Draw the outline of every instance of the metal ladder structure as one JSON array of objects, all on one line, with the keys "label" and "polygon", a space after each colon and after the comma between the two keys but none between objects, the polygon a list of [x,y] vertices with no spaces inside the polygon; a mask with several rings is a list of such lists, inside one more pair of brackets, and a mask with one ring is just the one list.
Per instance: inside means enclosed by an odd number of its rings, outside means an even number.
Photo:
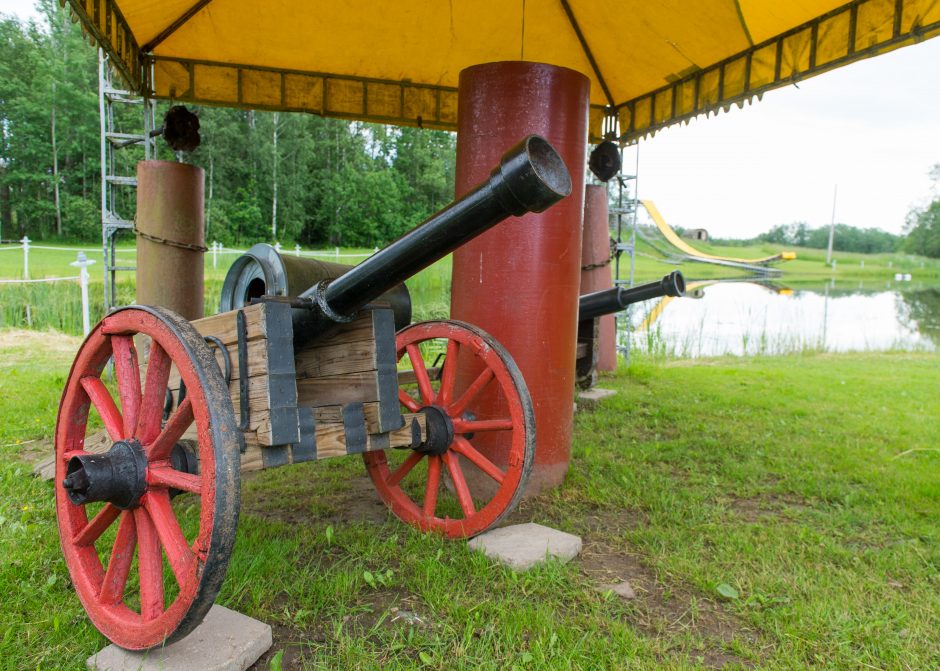
[{"label": "metal ladder structure", "polygon": [[[630,287],[635,285],[635,253],[637,233],[637,209],[639,205],[637,189],[639,166],[639,142],[621,148],[621,172],[609,183],[616,181],[616,206],[609,208],[610,218],[610,228],[613,233],[614,247],[614,286],[624,285]],[[617,324],[615,332],[620,333],[621,321],[625,322],[628,336],[622,345],[618,346],[618,351],[623,355],[625,363],[629,366],[630,346],[630,325],[629,308],[615,316]],[[628,158],[627,149],[633,154],[634,174],[624,174],[623,170]],[[627,279],[621,279],[621,267],[624,253],[629,260],[629,275]],[[633,194],[629,195],[628,184],[633,181]]]},{"label": "metal ladder structure", "polygon": [[[135,271],[136,266],[118,265],[116,255],[116,240],[121,231],[134,231],[133,217],[121,216],[134,209],[137,181],[133,172],[137,162],[129,156],[122,160],[119,153],[130,154],[129,149],[142,146],[145,161],[156,157],[156,140],[152,132],[155,127],[155,102],[117,87],[106,55],[99,48],[99,93],[101,172],[101,210],[105,314],[117,306],[116,273],[120,271]],[[140,107],[142,111],[140,123],[143,127],[143,132],[123,132],[121,121],[126,122],[132,115],[118,111],[128,107]],[[140,126],[135,122],[136,129]]]}]

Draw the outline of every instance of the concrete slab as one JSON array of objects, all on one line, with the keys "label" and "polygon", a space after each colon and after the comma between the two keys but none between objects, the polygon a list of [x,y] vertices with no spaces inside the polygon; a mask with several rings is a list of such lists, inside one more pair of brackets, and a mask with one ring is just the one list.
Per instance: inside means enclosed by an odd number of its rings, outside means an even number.
[{"label": "concrete slab", "polygon": [[596,402],[614,395],[618,392],[615,390],[597,387],[594,387],[589,389],[578,392],[577,397],[580,401]]},{"label": "concrete slab", "polygon": [[273,642],[271,627],[262,622],[218,605],[213,605],[203,622],[185,638],[170,645],[145,652],[130,652],[112,644],[87,659],[86,664],[89,671],[245,671],[271,647]]},{"label": "concrete slab", "polygon": [[499,561],[518,571],[523,571],[552,557],[564,562],[568,561],[577,556],[583,547],[581,537],[534,523],[526,523],[495,529],[475,537],[468,542],[470,549],[482,551],[486,556]]}]

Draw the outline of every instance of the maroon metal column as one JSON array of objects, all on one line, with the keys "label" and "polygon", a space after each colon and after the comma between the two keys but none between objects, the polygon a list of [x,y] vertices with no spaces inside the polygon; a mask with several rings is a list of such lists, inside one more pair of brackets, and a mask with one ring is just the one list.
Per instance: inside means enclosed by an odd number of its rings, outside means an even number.
[{"label": "maroon metal column", "polygon": [[203,261],[204,239],[204,169],[192,165],[165,161],[141,161],[137,168],[137,287],[137,304],[156,305],[168,308],[191,320],[202,318],[204,311],[204,270]]},{"label": "maroon metal column", "polygon": [[[580,295],[608,289],[613,286],[612,279],[607,186],[587,185],[585,190],[581,284]],[[617,366],[616,353],[616,329],[614,315],[605,315],[599,319],[597,369],[603,371],[615,371]]]},{"label": "maroon metal column", "polygon": [[[537,438],[535,462],[526,494],[531,495],[562,483],[568,467],[572,432],[576,328],[580,275],[584,181],[586,161],[589,79],[581,73],[562,67],[530,62],[499,62],[473,66],[462,71],[459,78],[456,190],[458,197],[486,176],[503,151],[528,134],[541,134],[559,151],[572,176],[572,194],[545,212],[508,220],[456,251],[453,256],[451,317],[481,326],[506,347],[520,368],[534,402]],[[496,463],[505,465],[508,452],[506,438],[494,433],[474,440]],[[473,372],[462,363],[458,384],[468,385]]]}]

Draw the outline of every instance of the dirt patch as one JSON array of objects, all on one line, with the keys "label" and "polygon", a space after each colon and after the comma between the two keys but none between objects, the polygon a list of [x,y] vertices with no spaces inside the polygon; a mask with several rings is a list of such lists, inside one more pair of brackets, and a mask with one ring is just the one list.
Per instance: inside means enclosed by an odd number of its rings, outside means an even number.
[{"label": "dirt patch", "polygon": [[756,523],[772,518],[784,517],[789,512],[800,512],[811,508],[809,502],[795,495],[781,494],[763,494],[758,496],[748,497],[732,497],[726,505],[740,518],[745,522]]},{"label": "dirt patch", "polygon": [[[282,488],[272,489],[261,487],[252,487],[250,495],[242,497],[242,511],[247,514],[291,524],[310,523],[312,517],[318,521],[333,524],[366,522],[377,524],[385,523],[389,518],[388,509],[378,495],[370,478],[366,475],[350,477],[341,487],[329,487],[325,492],[323,487],[311,487],[306,483],[301,483],[287,491]],[[253,472],[242,474],[243,487],[262,474]]]},{"label": "dirt patch", "polygon": [[46,355],[61,355],[69,360],[73,358],[83,338],[65,334],[52,330],[42,331],[18,329],[0,329],[0,350],[10,349],[31,350],[40,350]]},{"label": "dirt patch", "polygon": [[673,639],[680,634],[691,634],[704,642],[703,646],[684,652],[707,668],[720,669],[730,665],[751,668],[754,663],[733,653],[729,649],[733,640],[744,640],[752,644],[759,644],[759,636],[742,621],[718,603],[686,586],[661,581],[653,570],[637,555],[595,539],[586,539],[580,560],[582,573],[599,585],[612,584],[629,581],[636,596],[623,602],[628,605],[626,616],[630,624],[649,637],[665,639]]},{"label": "dirt patch", "polygon": [[[389,630],[406,630],[410,628],[427,629],[433,627],[427,604],[418,596],[393,590],[377,590],[360,597],[353,606],[353,611],[341,619],[343,632],[347,635],[359,638],[368,638],[376,629]],[[305,629],[277,624],[272,625],[273,645],[248,671],[267,671],[273,658],[282,650],[281,665],[282,671],[294,671],[304,668],[305,653],[314,646],[329,646],[335,635],[334,622],[325,619],[312,629]]]},{"label": "dirt patch", "polygon": [[582,506],[580,510],[572,511],[571,501],[565,501],[563,509],[557,505],[553,499],[557,493],[522,500],[513,512],[504,519],[500,526],[533,522],[557,528],[580,535],[602,535],[606,537],[620,537],[628,531],[649,525],[649,515],[645,510],[638,508],[613,508],[587,504]]}]

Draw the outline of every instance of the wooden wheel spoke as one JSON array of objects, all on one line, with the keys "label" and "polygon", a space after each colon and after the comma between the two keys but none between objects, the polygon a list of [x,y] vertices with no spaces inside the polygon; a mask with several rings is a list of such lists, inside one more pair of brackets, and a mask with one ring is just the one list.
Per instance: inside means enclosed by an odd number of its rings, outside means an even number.
[{"label": "wooden wheel spoke", "polygon": [[445,452],[442,456],[446,464],[460,505],[465,517],[469,517],[475,514],[476,512],[469,489],[458,460],[452,452]]},{"label": "wooden wheel spoke", "polygon": [[458,419],[453,420],[454,429],[455,433],[463,434],[464,433],[489,432],[512,430],[514,426],[512,419],[505,418],[499,419],[466,421]]},{"label": "wooden wheel spoke", "polygon": [[421,452],[412,452],[405,461],[400,464],[396,470],[390,474],[387,480],[388,485],[393,487],[398,485],[401,481],[414,467],[424,456]]},{"label": "wooden wheel spoke", "polygon": [[403,389],[399,388],[399,402],[403,405],[411,412],[417,412],[420,408],[420,404],[414,399]]},{"label": "wooden wheel spoke", "polygon": [[470,386],[466,389],[458,400],[448,407],[448,412],[453,416],[460,416],[493,378],[494,380],[494,373],[492,369],[487,367],[480,373]]},{"label": "wooden wheel spoke", "polygon": [[[161,307],[130,306],[116,309],[90,331],[77,353],[61,399],[55,433],[55,508],[62,549],[73,587],[93,624],[115,644],[127,650],[147,651],[190,634],[217,597],[231,557],[237,526],[241,434],[228,389],[214,363],[205,355],[211,351],[196,327]],[[105,502],[77,505],[86,482],[67,476],[77,457],[81,457],[89,482],[85,496]],[[114,437],[132,444],[132,459],[116,451],[104,462],[99,451],[112,445]],[[139,469],[111,485],[99,472],[110,467],[120,470]],[[134,494],[135,504],[126,511],[107,501],[123,502],[124,494]],[[176,395],[177,371],[189,388],[185,399]],[[99,372],[110,359],[114,368],[114,384]],[[178,403],[165,415],[166,398],[171,390]],[[105,421],[106,429],[91,428],[102,425],[91,406],[93,402]],[[184,491],[198,498],[182,497],[182,506],[173,496]],[[147,356],[139,342],[147,342]],[[372,454],[385,458],[384,450]]]},{"label": "wooden wheel spoke", "polygon": [[405,347],[411,362],[421,397],[424,404],[429,405],[433,403],[435,399],[435,395],[432,389],[426,366],[421,355],[419,347],[415,344],[410,344]]},{"label": "wooden wheel spoke", "polygon": [[154,340],[151,346],[150,356],[147,367],[146,377],[136,434],[142,445],[150,444],[160,432],[166,393],[170,370],[172,362],[166,351]]},{"label": "wooden wheel spoke", "polygon": [[124,429],[124,421],[109,391],[99,377],[93,376],[86,376],[81,378],[80,383],[100,416],[112,441],[119,441],[126,436]]},{"label": "wooden wheel spoke", "polygon": [[456,436],[452,445],[452,449],[465,457],[490,477],[498,483],[502,483],[506,473],[501,470],[491,461],[474,447],[467,439],[462,436]]},{"label": "wooden wheel spoke", "polygon": [[123,510],[112,550],[109,562],[99,595],[99,601],[104,604],[115,604],[122,600],[137,542],[136,526],[133,512]]},{"label": "wooden wheel spoke", "polygon": [[145,508],[141,507],[133,511],[138,539],[138,561],[141,609],[141,615],[145,622],[153,620],[162,615],[164,604],[163,575],[163,564],[159,538],[150,516]]},{"label": "wooden wheel spoke", "polygon": [[172,414],[160,433],[146,449],[148,460],[155,461],[168,458],[173,447],[194,421],[194,416],[191,397],[187,396],[182,403]]},{"label": "wooden wheel spoke", "polygon": [[445,407],[448,405],[453,394],[456,378],[459,344],[456,340],[448,340],[447,349],[444,362],[441,373],[441,382],[437,399],[437,404]]},{"label": "wooden wheel spoke", "polygon": [[168,465],[167,466],[153,467],[149,468],[147,474],[147,482],[149,486],[161,488],[170,488],[197,494],[201,494],[202,484],[201,478],[197,475],[194,475],[176,470]]},{"label": "wooden wheel spoke", "polygon": [[101,536],[120,515],[121,510],[112,504],[107,503],[85,526],[74,535],[73,539],[73,543],[78,546],[91,546]]},{"label": "wooden wheel spoke", "polygon": [[172,508],[168,493],[164,491],[152,491],[147,494],[144,505],[148,512],[155,528],[159,539],[178,583],[182,588],[194,573],[195,567],[195,556],[184,536]]},{"label": "wooden wheel spoke", "polygon": [[428,477],[425,489],[423,505],[423,510],[424,514],[431,517],[435,516],[436,507],[441,478],[441,461],[439,456],[431,455],[428,461]]},{"label": "wooden wheel spoke", "polygon": [[139,366],[137,353],[132,336],[123,335],[111,337],[113,357],[122,413],[124,417],[124,436],[132,436],[136,429],[139,417],[142,395]]}]

